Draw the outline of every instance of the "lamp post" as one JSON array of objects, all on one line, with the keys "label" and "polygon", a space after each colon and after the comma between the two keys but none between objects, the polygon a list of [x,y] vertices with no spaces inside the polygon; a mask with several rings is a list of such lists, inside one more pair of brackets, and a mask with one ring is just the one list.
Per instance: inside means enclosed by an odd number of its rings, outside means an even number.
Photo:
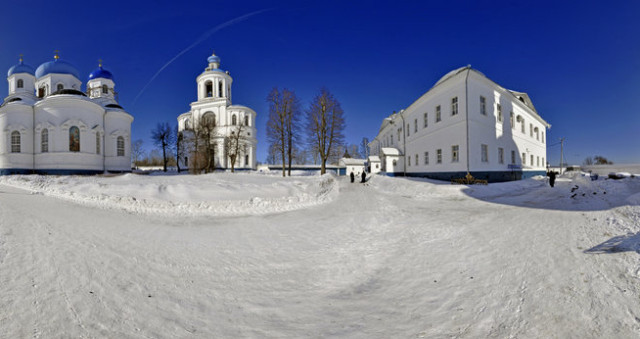
[{"label": "lamp post", "polygon": [[[404,129],[405,127],[405,123],[404,116],[401,114],[405,111],[404,110],[400,110],[397,114],[399,115],[402,121],[402,125],[401,129],[403,138],[403,176],[406,177],[406,133]],[[390,122],[390,124],[395,124],[395,121],[389,117],[384,119],[385,120]]]}]

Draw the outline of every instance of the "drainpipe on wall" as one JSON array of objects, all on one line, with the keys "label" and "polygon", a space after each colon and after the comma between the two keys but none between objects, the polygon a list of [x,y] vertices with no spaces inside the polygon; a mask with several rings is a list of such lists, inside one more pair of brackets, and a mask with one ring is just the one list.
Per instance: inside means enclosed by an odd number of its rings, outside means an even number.
[{"label": "drainpipe on wall", "polygon": [[405,124],[404,115],[403,117],[404,110],[401,110],[399,113],[402,120],[402,124],[403,142],[403,176],[406,177],[406,156],[407,158],[406,151],[406,137]]},{"label": "drainpipe on wall", "polygon": [[32,148],[32,173],[34,174],[36,173],[35,164],[35,154],[36,156],[35,150],[36,152],[35,135],[35,108],[36,107],[32,106],[32,129],[31,127],[32,133],[32,137],[33,141]]},{"label": "drainpipe on wall", "polygon": [[467,74],[465,80],[465,102],[466,110],[465,108],[466,114],[466,146],[467,150],[466,154],[467,162],[467,172],[469,175],[470,171],[470,156],[469,149],[470,151],[469,142],[469,112],[468,89],[468,77],[471,69],[471,65],[468,65]]}]

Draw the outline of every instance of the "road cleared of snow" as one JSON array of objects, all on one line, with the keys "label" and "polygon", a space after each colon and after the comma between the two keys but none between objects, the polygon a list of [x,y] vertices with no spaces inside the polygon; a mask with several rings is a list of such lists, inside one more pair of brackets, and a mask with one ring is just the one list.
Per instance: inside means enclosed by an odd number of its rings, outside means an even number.
[{"label": "road cleared of snow", "polygon": [[[349,183],[346,178],[334,178],[333,198],[301,209],[252,215],[241,212],[227,217],[204,214],[153,215],[153,209],[132,213],[126,208],[106,208],[50,193],[68,187],[70,192],[88,192],[101,184],[109,196],[138,196],[149,185],[184,187],[182,197],[153,199],[187,203],[206,200],[191,190],[198,177],[172,176],[148,179],[134,175],[114,178],[76,177],[45,178],[23,177],[2,178],[0,199],[0,337],[99,337],[144,338],[179,337],[210,338],[536,338],[635,337],[640,330],[640,203],[640,178],[589,182],[582,177],[560,178],[553,189],[543,179],[468,187],[430,181],[374,176],[366,185]],[[277,201],[302,184],[311,196],[320,196],[318,186],[325,178],[284,178],[215,174],[201,188],[203,192],[240,188],[231,201],[246,201],[261,194],[265,201]],[[30,182],[45,182],[37,190]]]}]

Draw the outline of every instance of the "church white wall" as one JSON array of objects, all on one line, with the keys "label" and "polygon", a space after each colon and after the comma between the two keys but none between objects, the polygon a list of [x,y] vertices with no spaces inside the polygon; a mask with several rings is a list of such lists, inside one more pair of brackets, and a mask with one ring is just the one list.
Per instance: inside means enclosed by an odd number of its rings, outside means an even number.
[{"label": "church white wall", "polygon": [[[13,75],[6,80],[8,81],[9,93],[10,95],[16,93],[24,93],[33,94],[35,90],[35,77],[27,73],[18,73]],[[18,89],[17,85],[18,80],[23,80],[23,87]]]},{"label": "church white wall", "polygon": [[[133,119],[130,115],[123,111],[107,111],[105,118],[105,133],[104,142],[105,164],[106,170],[111,171],[129,171],[131,168],[131,129],[130,127]],[[120,135],[124,138],[124,156],[117,156],[117,139]]]},{"label": "church white wall", "polygon": [[[11,103],[3,107],[0,113],[0,147],[0,168],[11,168],[30,169],[33,165],[33,112],[31,106],[20,103]],[[11,132],[18,131],[20,135],[21,146],[20,153],[11,153]]]}]

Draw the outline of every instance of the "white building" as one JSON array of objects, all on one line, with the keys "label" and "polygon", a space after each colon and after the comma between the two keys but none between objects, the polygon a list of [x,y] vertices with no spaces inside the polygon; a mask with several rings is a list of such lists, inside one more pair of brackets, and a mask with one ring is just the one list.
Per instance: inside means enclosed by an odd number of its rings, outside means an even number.
[{"label": "white building", "polygon": [[506,89],[492,81],[478,71],[468,66],[451,71],[444,76],[428,91],[407,108],[384,119],[377,136],[370,144],[371,152],[381,157],[382,169],[389,175],[417,176],[443,180],[463,177],[468,173],[479,179],[486,179],[493,182],[515,180],[544,174],[546,166],[546,132],[550,125],[540,117],[527,94]]},{"label": "white building", "polygon": [[339,159],[338,167],[345,167],[345,175],[349,176],[352,172],[358,179],[362,172],[364,172],[366,168],[366,164],[367,160],[365,159],[346,158],[342,157],[344,158]]},{"label": "white building", "polygon": [[[197,101],[191,103],[191,110],[178,116],[178,130],[185,136],[185,140],[192,140],[194,132],[200,128],[200,122],[206,121],[215,125],[215,130],[211,137],[215,150],[213,154],[215,168],[227,169],[231,167],[231,161],[228,151],[225,147],[225,140],[240,132],[243,137],[239,140],[242,144],[234,168],[239,169],[256,169],[256,150],[257,144],[255,123],[256,119],[256,112],[249,107],[238,105],[232,105],[232,78],[228,72],[220,69],[220,58],[214,54],[207,59],[208,64],[203,73],[196,78],[197,88]],[[192,150],[180,158],[180,166],[184,168],[193,164],[194,155]]]},{"label": "white building", "polygon": [[24,63],[21,56],[19,63],[8,70],[9,93],[0,108],[0,174],[32,173],[55,174],[88,174],[101,173],[105,171],[124,172],[131,170],[130,143],[132,117],[116,101],[112,74],[101,65],[89,75],[86,92],[81,91],[82,83],[77,69],[69,63],[61,60],[56,53],[53,61],[44,62],[36,70]]}]

